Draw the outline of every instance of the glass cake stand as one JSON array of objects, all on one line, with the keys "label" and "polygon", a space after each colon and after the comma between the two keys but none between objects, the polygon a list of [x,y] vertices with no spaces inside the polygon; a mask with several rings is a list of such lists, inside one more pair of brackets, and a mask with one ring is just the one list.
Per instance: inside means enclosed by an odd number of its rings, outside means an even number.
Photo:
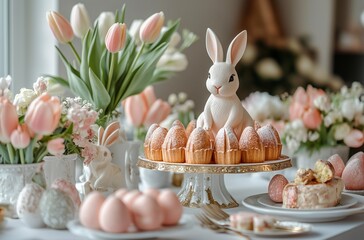
[{"label": "glass cake stand", "polygon": [[181,189],[178,194],[179,199],[183,206],[188,207],[198,207],[202,204],[216,204],[223,208],[229,208],[238,207],[239,205],[236,201],[230,194],[226,188],[224,180],[224,174],[237,174],[259,172],[265,172],[281,170],[287,168],[292,167],[291,159],[287,156],[283,155],[277,160],[266,161],[262,163],[244,163],[231,165],[213,164],[198,164],[176,163],[172,163],[160,161],[155,161],[140,157],[137,163],[137,166],[148,169],[178,173],[183,173],[184,177]]}]

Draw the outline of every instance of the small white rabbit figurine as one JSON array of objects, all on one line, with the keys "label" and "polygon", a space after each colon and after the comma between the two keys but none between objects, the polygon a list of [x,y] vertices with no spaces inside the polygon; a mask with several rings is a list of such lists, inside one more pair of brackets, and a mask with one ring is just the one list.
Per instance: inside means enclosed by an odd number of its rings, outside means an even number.
[{"label": "small white rabbit figurine", "polygon": [[205,128],[207,130],[211,130],[215,136],[220,129],[224,127],[229,126],[233,128],[237,136],[239,137],[246,126],[253,126],[254,122],[249,114],[245,109],[236,93],[239,86],[239,79],[235,67],[242,57],[246,47],[247,41],[247,33],[245,30],[239,33],[232,41],[229,45],[225,62],[223,62],[223,51],[220,41],[211,29],[207,29],[206,36],[206,47],[209,56],[213,62],[213,64],[209,70],[208,77],[206,81],[206,87],[211,94],[206,103],[204,108],[204,112],[200,115],[197,121],[197,126]]},{"label": "small white rabbit figurine", "polygon": [[114,122],[107,126],[105,130],[101,127],[99,128],[98,132],[97,153],[95,158],[87,164],[87,162],[84,166],[84,176],[82,176],[82,181],[84,186],[84,190],[86,194],[90,189],[106,191],[112,190],[116,190],[122,187],[122,180],[123,176],[120,169],[116,164],[112,163],[112,156],[110,151],[108,147],[110,146],[118,139],[119,135],[120,126],[118,122]]}]

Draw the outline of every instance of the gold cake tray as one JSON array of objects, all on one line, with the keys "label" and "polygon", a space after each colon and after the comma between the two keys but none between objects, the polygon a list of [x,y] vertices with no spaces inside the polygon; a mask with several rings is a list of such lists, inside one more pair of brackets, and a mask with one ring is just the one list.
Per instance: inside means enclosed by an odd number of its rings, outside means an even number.
[{"label": "gold cake tray", "polygon": [[184,177],[181,189],[178,194],[179,199],[183,206],[188,207],[198,207],[202,204],[216,204],[223,208],[229,208],[238,207],[239,205],[235,199],[230,194],[226,188],[224,180],[224,174],[236,174],[260,172],[265,172],[281,170],[292,167],[291,159],[288,156],[282,155],[279,159],[275,160],[267,161],[260,163],[244,163],[231,165],[215,164],[198,164],[176,163],[171,163],[167,162],[150,160],[140,156],[136,166],[153,170],[173,172],[176,173],[183,173]]}]

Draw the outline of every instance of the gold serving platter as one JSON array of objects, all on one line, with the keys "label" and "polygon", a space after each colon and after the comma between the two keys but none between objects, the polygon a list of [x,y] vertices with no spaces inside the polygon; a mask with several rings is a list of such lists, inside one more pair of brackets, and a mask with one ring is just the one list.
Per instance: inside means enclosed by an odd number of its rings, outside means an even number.
[{"label": "gold serving platter", "polygon": [[275,171],[284,169],[292,167],[291,158],[285,155],[281,155],[280,159],[267,161],[260,163],[245,163],[225,165],[226,164],[198,164],[178,163],[174,163],[159,161],[150,160],[140,156],[138,161],[137,166],[144,168],[161,171],[166,171],[178,173],[198,173],[221,174],[236,174],[243,173],[264,172]]}]

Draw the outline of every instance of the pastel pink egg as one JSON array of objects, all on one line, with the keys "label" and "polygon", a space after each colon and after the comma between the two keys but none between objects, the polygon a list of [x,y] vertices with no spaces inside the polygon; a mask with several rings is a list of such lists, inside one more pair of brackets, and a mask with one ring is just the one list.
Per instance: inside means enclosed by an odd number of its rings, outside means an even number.
[{"label": "pastel pink egg", "polygon": [[345,164],[341,157],[337,154],[333,154],[328,160],[333,166],[335,171],[335,176],[340,177],[342,176],[342,173],[345,167]]},{"label": "pastel pink egg", "polygon": [[105,201],[100,210],[99,218],[99,222],[102,230],[106,232],[115,233],[122,233],[127,231],[131,223],[131,218],[130,213],[127,207],[118,197],[111,195]]},{"label": "pastel pink egg", "polygon": [[123,198],[128,192],[128,190],[124,188],[120,188],[122,189],[119,189],[113,194],[121,200],[123,200]]},{"label": "pastel pink egg", "polygon": [[153,198],[145,194],[140,196],[132,203],[131,209],[133,217],[133,221],[136,227],[140,230],[149,231],[158,229],[161,227],[163,219],[163,215],[162,210],[157,201]]},{"label": "pastel pink egg", "polygon": [[97,229],[101,229],[98,219],[99,219],[99,211],[105,200],[105,198],[101,193],[97,191],[93,191],[86,196],[80,207],[79,216],[80,221],[82,225],[88,228]]},{"label": "pastel pink egg", "polygon": [[176,194],[171,190],[162,190],[158,197],[158,203],[162,210],[163,214],[163,220],[162,224],[165,225],[174,225],[178,224],[183,212],[183,208]]},{"label": "pastel pink egg", "polygon": [[268,194],[271,200],[275,202],[279,203],[283,202],[283,195],[282,197],[284,187],[288,184],[288,180],[284,176],[280,174],[275,174],[277,175],[273,176],[269,183],[268,188]]},{"label": "pastel pink egg", "polygon": [[346,189],[351,190],[364,190],[364,161],[359,158],[355,158],[348,162],[342,174],[342,178],[344,182],[345,186]]},{"label": "pastel pink egg", "polygon": [[64,179],[58,178],[60,179],[57,179],[52,183],[51,188],[59,189],[60,190],[67,194],[73,201],[76,207],[79,208],[81,204],[81,200],[80,199],[79,194],[74,184]]},{"label": "pastel pink egg", "polygon": [[157,189],[153,188],[149,188],[143,191],[143,193],[147,195],[152,197],[157,200],[158,197],[160,193],[161,192]]},{"label": "pastel pink egg", "polygon": [[123,195],[122,200],[124,203],[128,208],[129,209],[131,209],[131,205],[138,197],[142,195],[142,193],[140,191],[136,190],[131,190],[133,191],[130,191]]}]

